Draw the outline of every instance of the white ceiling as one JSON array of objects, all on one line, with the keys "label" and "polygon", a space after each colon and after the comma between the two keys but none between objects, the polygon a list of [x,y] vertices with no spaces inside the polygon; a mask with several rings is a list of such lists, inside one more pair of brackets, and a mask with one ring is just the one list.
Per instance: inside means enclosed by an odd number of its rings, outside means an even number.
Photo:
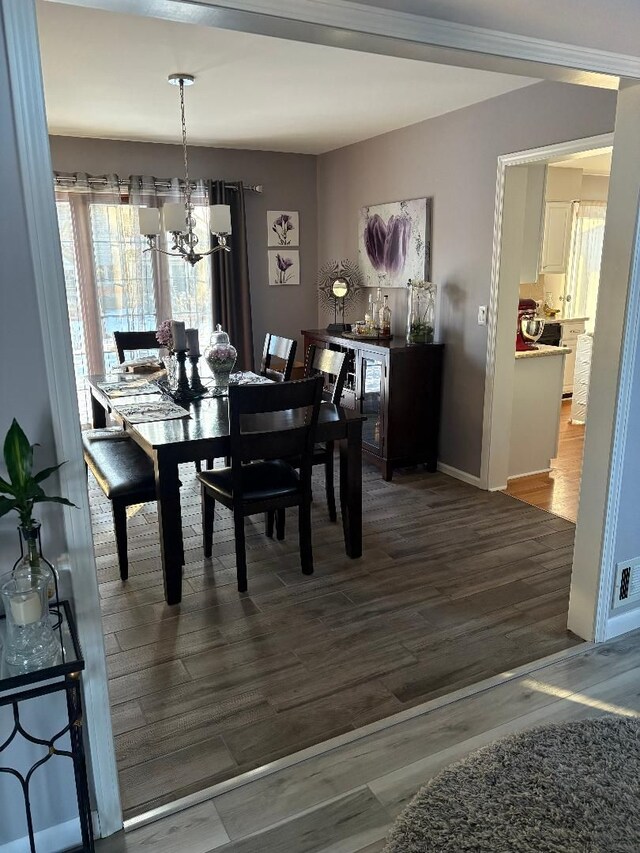
[{"label": "white ceiling", "polygon": [[538,82],[533,79],[427,63],[231,31],[99,11],[38,0],[38,14],[48,122],[51,134],[178,143],[180,134],[177,90],[166,83],[168,74],[180,71],[197,75],[196,85],[185,91],[189,140],[192,144],[318,154],[430,118]]},{"label": "white ceiling", "polygon": [[611,148],[607,148],[592,152],[585,152],[575,155],[571,158],[552,163],[552,167],[572,168],[581,169],[586,174],[609,175],[611,170],[611,164],[612,152]]}]

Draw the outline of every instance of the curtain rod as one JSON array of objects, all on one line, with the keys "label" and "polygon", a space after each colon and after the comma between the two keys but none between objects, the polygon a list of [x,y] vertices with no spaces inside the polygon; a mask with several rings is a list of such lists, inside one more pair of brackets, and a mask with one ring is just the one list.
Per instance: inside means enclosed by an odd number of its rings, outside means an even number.
[{"label": "curtain rod", "polygon": [[[65,183],[77,183],[77,178],[73,175],[55,175],[55,182],[60,184]],[[154,180],[154,185],[156,189],[171,189],[172,183],[167,179]],[[87,177],[87,184],[107,185],[109,181],[104,177]],[[261,194],[263,191],[263,185],[259,184],[255,185],[243,185],[244,190]],[[127,187],[130,185],[130,181],[123,179],[117,180],[120,186]],[[231,190],[238,190],[235,184],[225,184],[225,188]],[[184,179],[178,179],[179,185],[184,185]],[[195,189],[198,185],[194,182],[191,187]],[[143,185],[141,180],[139,183],[142,188]]]}]

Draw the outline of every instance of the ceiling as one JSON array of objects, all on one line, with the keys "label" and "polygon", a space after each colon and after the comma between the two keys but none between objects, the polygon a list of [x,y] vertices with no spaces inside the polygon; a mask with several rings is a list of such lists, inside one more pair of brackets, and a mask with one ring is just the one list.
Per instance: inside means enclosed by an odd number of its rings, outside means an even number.
[{"label": "ceiling", "polygon": [[38,14],[47,114],[51,134],[173,143],[180,141],[178,91],[166,83],[168,74],[180,71],[196,75],[196,85],[185,91],[189,140],[191,144],[319,154],[476,103],[537,82],[533,79],[372,54],[245,33],[106,12],[38,0]]},{"label": "ceiling", "polygon": [[575,155],[571,158],[551,163],[553,167],[571,168],[580,169],[586,174],[605,175],[609,175],[611,171],[611,164],[612,152],[611,148],[607,148],[592,152],[585,152]]}]

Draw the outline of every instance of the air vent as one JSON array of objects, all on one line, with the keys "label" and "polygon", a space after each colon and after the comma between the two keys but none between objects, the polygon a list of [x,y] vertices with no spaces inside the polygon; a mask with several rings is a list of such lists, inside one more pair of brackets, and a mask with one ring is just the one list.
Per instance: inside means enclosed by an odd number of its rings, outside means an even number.
[{"label": "air vent", "polygon": [[635,559],[618,563],[616,567],[616,582],[613,606],[617,608],[640,600],[640,558]]}]

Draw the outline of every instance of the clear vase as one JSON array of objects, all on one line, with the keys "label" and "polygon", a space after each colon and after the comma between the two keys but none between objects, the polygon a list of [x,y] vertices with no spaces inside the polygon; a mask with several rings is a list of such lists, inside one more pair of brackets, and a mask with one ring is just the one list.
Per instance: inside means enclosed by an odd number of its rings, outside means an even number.
[{"label": "clear vase", "polygon": [[175,389],[177,386],[177,360],[174,353],[169,352],[167,355],[163,356],[162,361],[167,374],[167,381],[170,389]]},{"label": "clear vase", "polygon": [[237,351],[230,343],[228,335],[218,323],[215,332],[211,335],[210,346],[205,349],[204,358],[211,372],[214,381],[213,394],[219,396],[227,394],[229,385],[229,378],[237,358]]},{"label": "clear vase", "polygon": [[436,286],[429,282],[409,280],[408,285],[408,300],[406,337],[408,343],[434,343]]}]

